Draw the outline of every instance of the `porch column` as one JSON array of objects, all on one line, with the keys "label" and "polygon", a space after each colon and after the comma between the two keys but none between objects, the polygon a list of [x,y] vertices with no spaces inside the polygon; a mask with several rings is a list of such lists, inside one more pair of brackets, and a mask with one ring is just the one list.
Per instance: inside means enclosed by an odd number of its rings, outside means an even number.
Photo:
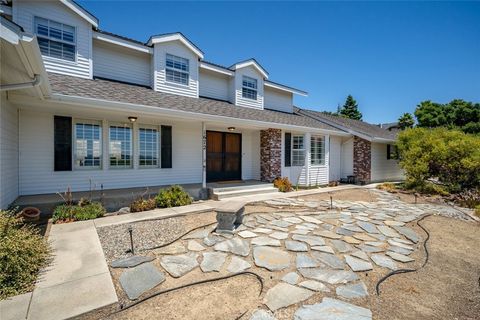
[{"label": "porch column", "polygon": [[204,122],[202,122],[202,187],[205,188],[206,188],[206,149],[207,147],[206,126]]},{"label": "porch column", "polygon": [[281,133],[281,129],[276,129],[271,128],[260,131],[260,169],[261,181],[272,182],[276,178],[281,176],[281,146],[282,142]]},{"label": "porch column", "polygon": [[353,173],[356,178],[357,182],[362,183],[368,184],[371,179],[371,142],[367,140],[361,138],[357,136],[354,136],[353,147]]},{"label": "porch column", "polygon": [[311,160],[310,162],[311,156],[311,134],[312,133],[308,132],[304,134],[305,160],[304,166],[305,164],[306,182],[306,186],[310,186],[310,166]]}]

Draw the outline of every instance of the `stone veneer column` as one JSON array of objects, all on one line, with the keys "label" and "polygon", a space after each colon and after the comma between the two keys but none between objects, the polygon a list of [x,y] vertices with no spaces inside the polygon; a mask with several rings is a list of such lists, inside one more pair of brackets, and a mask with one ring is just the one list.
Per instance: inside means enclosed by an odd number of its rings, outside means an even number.
[{"label": "stone veneer column", "polygon": [[281,129],[276,129],[271,128],[260,131],[260,171],[261,181],[272,182],[276,178],[281,176]]},{"label": "stone veneer column", "polygon": [[371,179],[371,142],[361,138],[354,136],[353,153],[353,174],[355,175],[357,183],[360,182],[369,183]]}]

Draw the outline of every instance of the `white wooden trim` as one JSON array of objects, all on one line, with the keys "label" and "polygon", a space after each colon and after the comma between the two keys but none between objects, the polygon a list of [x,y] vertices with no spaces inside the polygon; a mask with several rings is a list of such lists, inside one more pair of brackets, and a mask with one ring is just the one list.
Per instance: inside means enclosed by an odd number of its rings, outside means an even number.
[{"label": "white wooden trim", "polygon": [[150,54],[153,54],[153,48],[146,46],[134,43],[130,41],[109,35],[108,35],[94,31],[93,32],[93,39],[106,42],[112,44],[125,47],[134,50]]}]

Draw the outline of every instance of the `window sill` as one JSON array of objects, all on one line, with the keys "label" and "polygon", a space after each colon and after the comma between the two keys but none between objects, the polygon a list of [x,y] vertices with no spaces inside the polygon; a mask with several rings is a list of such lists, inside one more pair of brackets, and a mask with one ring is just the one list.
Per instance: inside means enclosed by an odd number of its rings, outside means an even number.
[{"label": "window sill", "polygon": [[42,55],[42,58],[47,62],[62,63],[74,66],[77,66],[78,64],[77,57],[75,57],[75,61],[66,60],[58,58],[56,58],[48,56]]}]

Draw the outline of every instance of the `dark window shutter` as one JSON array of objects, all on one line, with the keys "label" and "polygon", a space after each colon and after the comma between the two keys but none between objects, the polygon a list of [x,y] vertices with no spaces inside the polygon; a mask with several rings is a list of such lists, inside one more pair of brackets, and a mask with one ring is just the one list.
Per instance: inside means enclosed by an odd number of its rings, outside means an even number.
[{"label": "dark window shutter", "polygon": [[387,144],[387,159],[391,159],[391,145],[389,144]]},{"label": "dark window shutter", "polygon": [[72,118],[70,117],[54,116],[54,171],[72,171]]},{"label": "dark window shutter", "polygon": [[172,127],[170,126],[161,126],[161,168],[172,168]]},{"label": "dark window shutter", "polygon": [[290,167],[291,165],[291,133],[285,133],[285,156],[284,163],[285,167]]}]

